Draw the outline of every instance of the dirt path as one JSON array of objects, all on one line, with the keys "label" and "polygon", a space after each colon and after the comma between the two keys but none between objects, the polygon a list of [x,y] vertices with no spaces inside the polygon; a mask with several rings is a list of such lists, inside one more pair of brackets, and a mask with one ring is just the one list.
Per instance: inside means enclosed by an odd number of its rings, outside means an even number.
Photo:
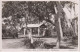
[{"label": "dirt path", "polygon": [[2,48],[5,49],[25,49],[24,42],[22,42],[23,38],[19,39],[3,39],[2,42]]}]

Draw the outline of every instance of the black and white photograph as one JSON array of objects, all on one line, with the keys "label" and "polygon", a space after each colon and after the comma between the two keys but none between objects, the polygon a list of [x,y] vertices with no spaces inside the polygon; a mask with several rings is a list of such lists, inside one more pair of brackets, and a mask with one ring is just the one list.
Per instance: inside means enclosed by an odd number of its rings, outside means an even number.
[{"label": "black and white photograph", "polygon": [[57,49],[78,49],[78,4],[77,0],[75,1],[2,1],[2,49],[27,49],[25,50],[30,49],[54,49],[52,50]]}]

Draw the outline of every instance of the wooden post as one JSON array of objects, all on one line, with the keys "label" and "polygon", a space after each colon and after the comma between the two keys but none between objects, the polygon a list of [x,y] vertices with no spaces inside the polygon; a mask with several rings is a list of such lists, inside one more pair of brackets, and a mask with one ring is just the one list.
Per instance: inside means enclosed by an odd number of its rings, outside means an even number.
[{"label": "wooden post", "polygon": [[29,28],[28,35],[29,40],[31,37],[31,32]]},{"label": "wooden post", "polygon": [[24,28],[24,37],[26,33],[26,24],[25,21],[23,26]]},{"label": "wooden post", "polygon": [[33,43],[32,31],[32,27],[30,30],[30,35],[31,43]]},{"label": "wooden post", "polygon": [[45,28],[43,32],[43,36],[45,36],[46,28]]},{"label": "wooden post", "polygon": [[26,33],[25,34],[26,30],[24,27],[24,37]]},{"label": "wooden post", "polygon": [[40,32],[40,27],[38,27],[38,37]]},{"label": "wooden post", "polygon": [[32,33],[32,29],[30,27],[30,30],[28,36],[31,41],[32,44],[33,42]]}]

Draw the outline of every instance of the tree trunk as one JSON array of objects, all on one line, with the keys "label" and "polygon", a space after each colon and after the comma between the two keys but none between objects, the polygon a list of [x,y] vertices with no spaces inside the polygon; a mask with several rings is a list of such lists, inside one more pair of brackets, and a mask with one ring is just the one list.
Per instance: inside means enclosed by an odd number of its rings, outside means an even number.
[{"label": "tree trunk", "polygon": [[61,25],[61,21],[60,18],[58,18],[59,22],[60,34],[62,40],[63,38],[63,34]]},{"label": "tree trunk", "polygon": [[62,16],[61,12],[62,14],[63,10],[61,6],[60,2],[56,2],[57,6],[56,8],[55,6],[55,11],[57,9],[55,17],[55,22],[56,24],[55,25],[57,33],[57,39],[58,37],[57,41],[56,48],[60,48],[61,37],[62,38],[63,38],[63,34],[61,26],[61,21],[60,19]]},{"label": "tree trunk", "polygon": [[60,44],[61,38],[60,33],[60,29],[59,22],[60,24],[59,19],[59,17],[57,23],[56,21],[56,25],[57,37],[57,41],[56,48],[60,48]]},{"label": "tree trunk", "polygon": [[75,19],[75,34],[78,35],[77,32],[77,23],[76,25],[77,21]]}]

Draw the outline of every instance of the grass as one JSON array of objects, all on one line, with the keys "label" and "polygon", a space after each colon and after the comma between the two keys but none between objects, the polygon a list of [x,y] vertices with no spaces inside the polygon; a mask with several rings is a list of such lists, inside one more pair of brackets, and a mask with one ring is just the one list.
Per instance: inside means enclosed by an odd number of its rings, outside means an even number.
[{"label": "grass", "polygon": [[[26,45],[26,48],[31,49],[53,49],[57,46],[56,45],[55,43],[46,43],[45,40],[41,39],[38,39],[34,40],[33,44],[32,45],[29,38],[28,40],[27,36],[24,40],[24,45]],[[73,48],[77,47],[78,43],[77,45],[77,39],[73,40],[69,40],[65,41],[64,39],[64,41],[62,40],[60,47],[60,49],[75,49]],[[45,39],[45,38],[44,37],[44,39]],[[49,41],[49,40],[48,39],[48,41]],[[75,40],[76,40],[76,41],[75,42]],[[65,42],[65,43],[64,44],[64,42]]]}]

